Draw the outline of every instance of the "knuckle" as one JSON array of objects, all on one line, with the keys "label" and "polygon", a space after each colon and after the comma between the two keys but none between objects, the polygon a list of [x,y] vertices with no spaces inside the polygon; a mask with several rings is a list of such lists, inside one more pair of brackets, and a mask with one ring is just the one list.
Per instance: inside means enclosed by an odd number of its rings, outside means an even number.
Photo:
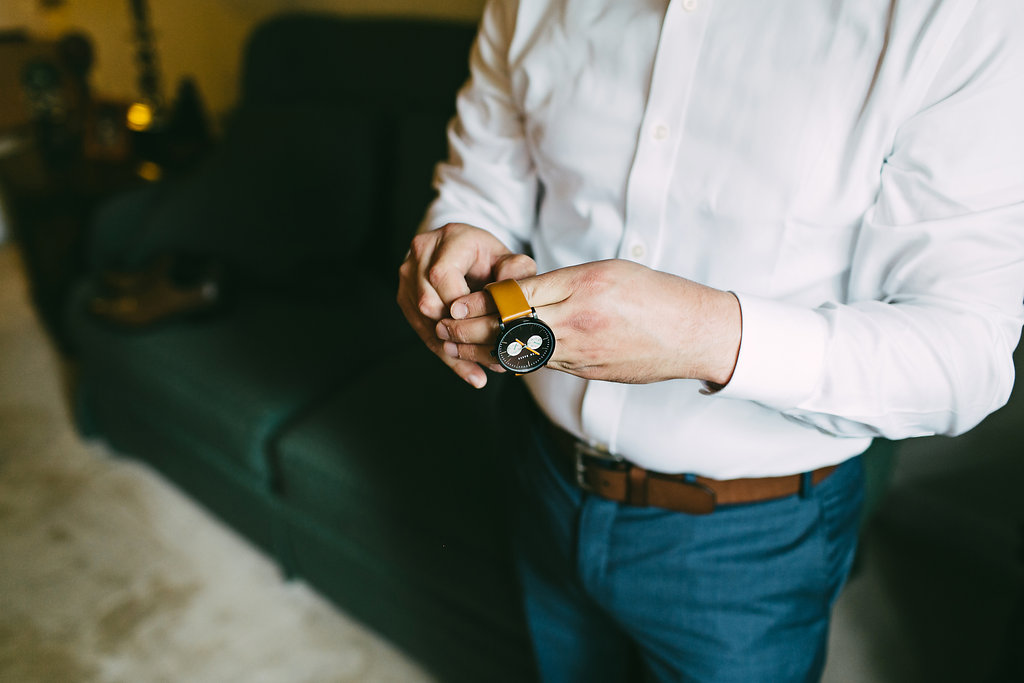
[{"label": "knuckle", "polygon": [[436,231],[444,237],[450,237],[465,233],[468,227],[467,225],[460,223],[447,223]]},{"label": "knuckle", "polygon": [[468,331],[461,326],[456,325],[448,326],[449,335],[451,336],[452,340],[460,344],[465,344],[470,342]]},{"label": "knuckle", "polygon": [[574,312],[566,321],[568,328],[583,335],[588,335],[602,332],[608,328],[607,320],[599,313],[593,310],[588,309],[585,309]]},{"label": "knuckle", "polygon": [[399,269],[398,276],[397,290],[400,295],[411,288],[415,280],[415,275],[403,266],[403,267]]},{"label": "knuckle", "polygon": [[504,279],[511,277],[518,278],[529,277],[536,273],[536,264],[532,258],[524,254],[513,254],[505,258],[502,262],[499,275]]},{"label": "knuckle", "polygon": [[577,289],[585,291],[589,294],[600,295],[607,291],[611,284],[611,279],[605,269],[593,268],[585,271],[579,275],[576,283]]},{"label": "knuckle", "polygon": [[629,264],[615,260],[603,261],[581,270],[577,275],[574,283],[576,288],[584,291],[593,296],[605,296],[609,291],[630,279],[631,275],[627,270]]},{"label": "knuckle", "polygon": [[472,344],[460,344],[460,358],[477,363],[482,360],[479,356],[479,346]]},{"label": "knuckle", "polygon": [[447,268],[440,264],[434,264],[427,270],[427,279],[431,284],[435,286],[444,281],[447,273]]},{"label": "knuckle", "polygon": [[425,254],[430,253],[432,246],[436,241],[436,236],[430,233],[422,233],[415,236],[412,240],[410,247],[410,254],[414,259],[419,260],[423,258]]},{"label": "knuckle", "polygon": [[433,310],[434,306],[434,301],[429,293],[423,292],[417,299],[417,306],[418,310],[423,311]]}]

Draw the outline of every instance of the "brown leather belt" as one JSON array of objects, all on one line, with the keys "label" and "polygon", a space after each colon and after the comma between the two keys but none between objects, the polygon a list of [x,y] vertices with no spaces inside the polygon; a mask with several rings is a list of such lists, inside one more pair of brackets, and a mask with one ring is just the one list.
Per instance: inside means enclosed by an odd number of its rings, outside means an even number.
[{"label": "brown leather belt", "polygon": [[[761,502],[785,497],[800,493],[805,474],[745,479],[717,480],[694,475],[661,473],[649,471],[607,452],[593,448],[545,419],[553,442],[561,453],[560,462],[574,465],[573,475],[581,488],[609,500],[636,506],[652,506],[696,515],[712,513],[718,505],[743,504]],[[808,472],[811,485],[817,485],[836,470],[838,466],[834,465]]]}]

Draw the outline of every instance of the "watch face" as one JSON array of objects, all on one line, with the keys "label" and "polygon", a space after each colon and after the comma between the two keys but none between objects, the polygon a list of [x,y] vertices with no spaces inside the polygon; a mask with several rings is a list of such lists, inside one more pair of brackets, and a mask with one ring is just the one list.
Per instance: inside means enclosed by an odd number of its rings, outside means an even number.
[{"label": "watch face", "polygon": [[508,370],[520,374],[531,372],[544,366],[550,358],[554,350],[555,340],[551,329],[543,321],[530,317],[513,321],[505,326],[504,331],[500,334],[497,345],[497,358],[500,364]]}]

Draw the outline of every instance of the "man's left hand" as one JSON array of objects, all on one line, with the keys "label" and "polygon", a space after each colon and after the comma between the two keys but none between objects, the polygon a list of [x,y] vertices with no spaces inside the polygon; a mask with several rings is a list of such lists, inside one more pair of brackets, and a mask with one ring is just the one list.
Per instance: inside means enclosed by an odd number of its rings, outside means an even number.
[{"label": "man's left hand", "polygon": [[[733,294],[623,260],[608,260],[560,269],[517,281],[539,317],[555,331],[556,349],[547,366],[585,378],[628,383],[646,383],[677,378],[700,379],[720,386],[728,382],[736,365],[741,335],[740,304]],[[435,330],[449,356],[493,366],[493,351],[500,325],[492,297],[482,290],[455,299],[449,309],[451,317],[440,320]]]}]

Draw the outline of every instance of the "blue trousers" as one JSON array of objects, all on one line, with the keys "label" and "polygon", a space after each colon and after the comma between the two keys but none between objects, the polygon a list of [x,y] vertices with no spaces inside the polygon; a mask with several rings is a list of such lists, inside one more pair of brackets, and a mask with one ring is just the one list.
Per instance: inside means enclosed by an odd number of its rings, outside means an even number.
[{"label": "blue trousers", "polygon": [[723,506],[704,516],[616,504],[580,490],[570,476],[541,426],[535,424],[518,456],[518,489],[515,493],[514,540],[528,623],[542,680],[549,683],[660,681],[775,683],[819,680],[824,664],[831,608],[849,572],[856,546],[864,478],[859,457],[849,460],[818,485],[788,498],[746,505]]}]

